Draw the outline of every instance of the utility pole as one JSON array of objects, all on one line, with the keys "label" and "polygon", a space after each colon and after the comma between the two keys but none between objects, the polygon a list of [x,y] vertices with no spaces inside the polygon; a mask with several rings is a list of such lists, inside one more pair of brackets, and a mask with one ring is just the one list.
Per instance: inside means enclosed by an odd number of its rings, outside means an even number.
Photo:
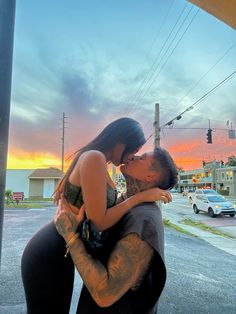
[{"label": "utility pole", "polygon": [[154,132],[155,136],[154,141],[154,148],[159,147],[160,145],[160,116],[159,103],[156,103],[155,106],[155,112],[154,125],[153,123],[154,127]]},{"label": "utility pole", "polygon": [[66,120],[65,112],[63,112],[62,121],[62,138],[61,136],[62,143],[62,147],[61,162],[61,169],[63,173],[64,171],[64,149],[65,133],[65,118]]},{"label": "utility pole", "polygon": [[0,0],[0,38],[1,42],[0,49],[0,113],[0,265],[1,263],[1,259],[2,237],[4,209],[5,193],[6,175],[7,157],[8,145],[9,125],[10,109],[11,91],[12,69],[13,44],[14,36],[15,12],[16,0]]},{"label": "utility pole", "polygon": [[[155,103],[155,111],[154,124],[154,149],[160,146],[160,116],[159,103]],[[160,209],[162,208],[162,204],[161,201],[157,201],[157,203]]]},{"label": "utility pole", "polygon": [[112,178],[115,183],[116,180],[116,169],[115,165],[112,164]]}]

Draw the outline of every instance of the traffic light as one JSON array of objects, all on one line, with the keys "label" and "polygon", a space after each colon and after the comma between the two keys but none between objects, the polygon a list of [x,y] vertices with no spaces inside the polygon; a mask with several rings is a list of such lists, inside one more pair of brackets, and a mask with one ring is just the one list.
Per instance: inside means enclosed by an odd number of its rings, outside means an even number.
[{"label": "traffic light", "polygon": [[207,134],[207,143],[212,143],[212,129],[208,129]]}]

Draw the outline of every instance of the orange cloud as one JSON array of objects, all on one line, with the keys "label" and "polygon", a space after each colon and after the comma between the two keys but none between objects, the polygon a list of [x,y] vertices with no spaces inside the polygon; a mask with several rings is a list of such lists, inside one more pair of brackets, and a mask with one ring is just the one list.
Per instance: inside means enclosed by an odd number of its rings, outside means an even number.
[{"label": "orange cloud", "polygon": [[60,168],[61,166],[61,161],[58,157],[51,154],[47,153],[38,152],[36,153],[21,151],[17,150],[19,151],[10,151],[8,155],[7,164],[7,168],[10,169],[33,169],[40,168],[55,167]]},{"label": "orange cloud", "polygon": [[199,144],[199,140],[194,140],[196,141],[190,140],[192,141],[187,141],[179,143],[176,144],[171,146],[171,151],[172,149],[173,153],[191,152],[198,148],[200,143]]}]

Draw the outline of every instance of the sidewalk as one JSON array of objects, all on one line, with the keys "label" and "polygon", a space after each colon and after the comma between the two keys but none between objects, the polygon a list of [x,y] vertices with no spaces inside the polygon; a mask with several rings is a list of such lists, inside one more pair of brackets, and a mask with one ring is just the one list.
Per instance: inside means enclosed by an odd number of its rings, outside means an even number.
[{"label": "sidewalk", "polygon": [[168,212],[164,210],[162,212],[163,218],[167,219],[172,223],[191,233],[196,236],[206,241],[212,245],[232,255],[236,256],[236,229],[232,231],[229,233],[227,229],[222,227],[215,227],[215,228],[232,236],[235,237],[235,239],[231,239],[218,235],[216,235],[207,231],[201,230],[200,228],[187,225],[182,223],[173,215],[169,212]]},{"label": "sidewalk", "polygon": [[[3,241],[2,262],[0,286],[0,314],[26,314],[26,308],[20,272],[20,262],[23,250],[28,240],[40,227],[50,220],[54,213],[54,209],[32,209],[26,210],[17,208],[17,210],[11,209],[5,211]],[[188,231],[218,248],[223,250],[232,255],[230,256],[230,260],[236,256],[236,240],[227,239],[223,237],[214,235],[210,233],[197,228],[185,225],[179,222],[178,218],[174,218],[173,211],[168,212],[163,209],[163,217],[167,218],[173,223]],[[76,273],[75,282],[70,314],[74,314],[76,311],[77,304],[81,289],[82,281],[77,272]],[[169,309],[168,301],[164,298],[162,308],[162,313],[170,313],[170,311],[165,311],[165,307]],[[176,291],[176,285],[170,288]],[[179,299],[173,299],[176,303]]]}]

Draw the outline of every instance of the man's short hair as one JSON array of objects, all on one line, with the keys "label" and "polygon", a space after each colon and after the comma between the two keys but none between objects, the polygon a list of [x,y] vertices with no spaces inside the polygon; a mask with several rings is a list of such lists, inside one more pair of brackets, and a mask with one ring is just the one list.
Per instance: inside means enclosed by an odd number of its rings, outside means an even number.
[{"label": "man's short hair", "polygon": [[158,187],[165,190],[173,188],[177,183],[178,173],[177,168],[173,160],[168,151],[162,148],[158,147],[154,149],[153,156],[154,159],[150,170],[155,171],[159,173],[157,184],[157,188]]}]

